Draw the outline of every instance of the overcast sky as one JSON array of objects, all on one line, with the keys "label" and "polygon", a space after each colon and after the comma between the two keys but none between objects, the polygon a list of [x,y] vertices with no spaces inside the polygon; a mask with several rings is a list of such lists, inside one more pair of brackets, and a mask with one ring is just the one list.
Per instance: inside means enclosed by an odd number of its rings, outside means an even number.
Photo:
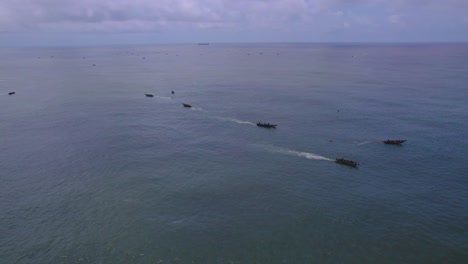
[{"label": "overcast sky", "polygon": [[468,0],[0,0],[0,46],[87,45],[102,45],[169,43],[227,42],[387,42],[415,41],[419,42],[446,41],[468,41]]}]

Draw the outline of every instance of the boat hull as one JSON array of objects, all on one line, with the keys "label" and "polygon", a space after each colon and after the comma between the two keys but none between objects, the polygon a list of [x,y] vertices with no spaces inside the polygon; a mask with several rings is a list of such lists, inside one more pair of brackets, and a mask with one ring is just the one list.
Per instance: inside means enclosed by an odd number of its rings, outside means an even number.
[{"label": "boat hull", "polygon": [[399,145],[407,141],[408,140],[385,140],[387,141],[382,141],[386,144],[395,145]]},{"label": "boat hull", "polygon": [[278,126],[275,124],[271,124],[257,123],[256,125],[260,127],[269,128],[275,128]]},{"label": "boat hull", "polygon": [[338,157],[335,161],[336,163],[344,165],[353,167],[357,167],[359,164],[358,162],[350,161],[352,160],[347,160],[339,158]]}]

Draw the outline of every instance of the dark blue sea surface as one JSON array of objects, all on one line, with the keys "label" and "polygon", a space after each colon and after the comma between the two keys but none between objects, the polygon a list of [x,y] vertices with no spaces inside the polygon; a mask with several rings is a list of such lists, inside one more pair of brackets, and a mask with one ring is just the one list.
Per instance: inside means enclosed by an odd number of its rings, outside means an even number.
[{"label": "dark blue sea surface", "polygon": [[[86,48],[0,49],[0,263],[466,263],[468,258],[468,44],[323,44],[220,44],[198,45]],[[342,157],[360,162],[358,169],[337,164],[333,159]],[[254,126],[258,121],[279,124],[275,130]],[[407,139],[401,146],[382,144],[386,139]],[[182,107],[182,103],[192,104],[192,109]],[[155,97],[144,97],[151,92]]]}]

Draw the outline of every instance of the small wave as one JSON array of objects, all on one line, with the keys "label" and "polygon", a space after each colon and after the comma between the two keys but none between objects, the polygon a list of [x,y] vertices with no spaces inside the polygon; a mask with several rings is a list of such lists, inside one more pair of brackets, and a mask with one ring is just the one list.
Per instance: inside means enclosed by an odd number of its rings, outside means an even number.
[{"label": "small wave", "polygon": [[190,109],[196,111],[205,111],[201,108],[195,107],[191,107]]},{"label": "small wave", "polygon": [[271,146],[267,146],[267,149],[274,152],[290,155],[301,157],[303,157],[307,159],[314,160],[334,161],[335,160],[316,154],[307,152],[303,152],[285,148]]},{"label": "small wave", "polygon": [[168,100],[173,98],[169,97],[159,96],[154,96],[157,98],[162,99],[168,99]]}]

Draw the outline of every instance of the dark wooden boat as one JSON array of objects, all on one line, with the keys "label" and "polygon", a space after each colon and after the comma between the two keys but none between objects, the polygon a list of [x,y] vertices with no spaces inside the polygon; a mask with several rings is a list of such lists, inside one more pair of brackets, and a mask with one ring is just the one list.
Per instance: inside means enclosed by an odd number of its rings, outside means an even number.
[{"label": "dark wooden boat", "polygon": [[407,141],[408,140],[387,140],[382,142],[386,143],[384,144],[388,144],[399,145]]},{"label": "dark wooden boat", "polygon": [[12,95],[16,93],[14,92],[9,92],[8,95]]},{"label": "dark wooden boat", "polygon": [[152,94],[145,94],[146,97],[154,97],[154,95]]},{"label": "dark wooden boat", "polygon": [[356,167],[358,167],[356,166],[360,164],[359,163],[354,161],[348,160],[346,160],[342,158],[336,158],[336,163],[337,163],[349,166]]},{"label": "dark wooden boat", "polygon": [[187,104],[183,103],[183,107],[191,108],[192,106],[189,104]]},{"label": "dark wooden boat", "polygon": [[277,125],[276,124],[264,123],[259,122],[255,124],[260,127],[271,128],[276,128]]}]

